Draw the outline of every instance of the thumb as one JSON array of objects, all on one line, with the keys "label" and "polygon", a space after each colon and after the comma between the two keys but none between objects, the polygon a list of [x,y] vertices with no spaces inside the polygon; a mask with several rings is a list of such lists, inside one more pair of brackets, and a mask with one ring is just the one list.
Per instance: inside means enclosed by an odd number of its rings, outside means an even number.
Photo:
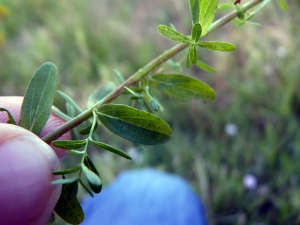
[{"label": "thumb", "polygon": [[[10,97],[4,96],[6,97],[0,97],[0,107],[4,108],[10,111],[17,123],[18,124],[19,124],[21,108],[23,101],[23,97],[15,96],[8,96]],[[49,118],[47,122],[40,135],[39,135],[41,138],[53,131],[58,127],[65,123],[67,121],[65,121],[53,113],[51,113]],[[66,158],[67,154],[65,150],[61,149],[58,148],[50,144],[50,145],[55,152],[59,158],[61,160],[65,158]],[[5,123],[8,121],[8,117],[6,112],[0,112],[0,123]],[[70,132],[67,132],[59,138],[57,139],[60,140],[70,140],[71,136]]]}]

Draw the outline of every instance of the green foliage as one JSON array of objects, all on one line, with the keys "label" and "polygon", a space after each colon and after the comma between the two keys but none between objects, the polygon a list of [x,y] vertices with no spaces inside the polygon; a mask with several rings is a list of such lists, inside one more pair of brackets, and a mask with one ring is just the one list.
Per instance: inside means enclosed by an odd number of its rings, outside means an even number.
[{"label": "green foliage", "polygon": [[124,138],[140,144],[149,145],[161,144],[164,143],[170,139],[172,131],[168,124],[158,117],[154,115],[125,105],[110,104],[108,105],[103,105],[97,110],[97,114],[100,120],[109,130],[118,135]]},{"label": "green foliage", "polygon": [[184,35],[178,32],[172,28],[164,25],[159,25],[158,28],[157,27],[159,33],[163,36],[169,39],[177,42],[189,44],[191,41],[191,39]]},{"label": "green foliage", "polygon": [[278,0],[280,7],[285,11],[289,10],[288,9],[288,7],[285,1],[286,0]]},{"label": "green foliage", "polygon": [[53,100],[57,85],[57,67],[53,63],[47,62],[42,65],[36,72],[31,80],[29,84],[26,92],[24,98],[21,111],[20,120],[20,125],[38,135],[42,130],[48,119],[52,108]]},{"label": "green foliage", "polygon": [[216,95],[213,89],[208,85],[194,78],[178,74],[157,74],[150,77],[149,83],[154,87],[162,91],[167,95],[174,98],[185,101],[189,101],[194,98],[196,99],[199,98],[204,101],[209,102],[214,100]]},{"label": "green foliage", "polygon": [[209,50],[220,51],[229,52],[234,50],[235,48],[235,46],[234,45],[230,43],[220,42],[211,41],[207,41],[205,42],[198,42],[197,45],[202,48],[208,49]]},{"label": "green foliage", "polygon": [[90,140],[92,144],[98,147],[103,149],[114,153],[127,159],[131,159],[131,157],[121,150],[112,146],[108,145],[104,143],[91,140]]},{"label": "green foliage", "polygon": [[192,18],[192,23],[195,24],[199,22],[199,14],[200,10],[199,6],[200,4],[199,2],[201,1],[197,0],[191,0],[189,1],[190,5],[190,10]]},{"label": "green foliage", "polygon": [[[102,185],[100,176],[96,168],[91,160],[87,154],[84,158],[84,166],[94,173],[99,178],[98,183],[94,184],[92,183],[88,180],[89,181],[89,185],[93,192],[97,194],[101,192],[102,188]],[[100,184],[99,182],[100,179]]]},{"label": "green foliage", "polygon": [[206,35],[209,27],[214,19],[217,8],[217,6],[219,2],[219,0],[199,0],[199,6],[200,10],[199,17],[199,23],[201,24],[202,28],[202,36]]},{"label": "green foliage", "polygon": [[[115,29],[111,38],[108,31],[104,39],[95,35],[94,26],[90,26],[90,22],[75,21],[71,31],[60,40],[66,40],[59,49],[58,57],[52,52],[54,48],[46,52],[59,63],[59,67],[63,72],[62,82],[68,80],[71,88],[67,92],[79,99],[91,90],[87,82],[98,81],[101,73],[101,84],[88,96],[87,109],[82,110],[70,96],[58,91],[59,95],[66,101],[66,113],[52,107],[53,112],[71,123],[75,121],[85,123],[75,128],[69,125],[75,139],[71,141],[52,141],[54,146],[66,149],[68,153],[76,155],[82,159],[77,166],[53,172],[53,174],[71,176],[51,183],[55,185],[63,184],[63,192],[55,209],[62,218],[70,223],[80,223],[83,219],[83,214],[77,199],[78,183],[92,196],[101,192],[102,186],[101,179],[96,166],[101,167],[101,176],[106,176],[107,167],[92,161],[86,151],[91,145],[111,152],[131,160],[130,155],[116,147],[103,143],[108,139],[119,139],[106,133],[105,129],[101,129],[101,137],[97,132],[104,126],[114,133],[133,142],[147,145],[162,144],[170,139],[172,131],[168,124],[154,114],[161,115],[163,108],[167,109],[164,115],[168,117],[168,108],[176,104],[172,111],[178,111],[178,115],[189,115],[173,122],[174,113],[167,121],[172,121],[176,132],[173,142],[142,153],[146,155],[145,166],[153,165],[149,159],[161,157],[165,159],[162,168],[190,177],[194,186],[201,186],[201,192],[205,202],[210,202],[214,211],[209,214],[221,214],[235,203],[247,214],[252,210],[239,201],[247,194],[240,183],[243,174],[249,172],[243,166],[257,171],[252,164],[256,164],[255,154],[259,154],[263,161],[258,163],[260,168],[274,167],[278,160],[273,156],[282,153],[283,157],[279,160],[282,167],[288,167],[291,157],[269,143],[275,143],[281,136],[276,133],[283,133],[286,129],[274,127],[268,128],[268,136],[266,141],[260,141],[260,135],[267,135],[250,124],[261,118],[269,123],[269,117],[263,114],[279,117],[275,112],[279,107],[272,107],[272,113],[266,112],[262,103],[258,101],[258,110],[254,112],[248,104],[250,97],[246,94],[249,90],[249,80],[241,80],[241,84],[232,79],[226,81],[224,77],[236,78],[248,70],[243,59],[229,57],[220,59],[218,55],[213,55],[215,60],[211,59],[210,52],[199,53],[199,57],[220,69],[223,76],[216,74],[216,69],[199,60],[197,47],[218,51],[231,51],[235,49],[234,45],[224,42],[199,40],[211,32],[210,27],[217,28],[228,22],[223,17],[211,25],[217,9],[224,11],[231,9],[237,10],[238,17],[233,20],[237,25],[258,24],[250,21],[270,0],[263,0],[257,8],[249,13],[245,8],[248,4],[242,5],[230,3],[217,6],[218,0],[190,0],[190,12],[192,16],[192,29],[189,36],[176,31],[174,26],[158,25],[158,31],[162,36],[182,44],[167,51],[137,71],[139,79],[124,79],[119,71],[110,69],[114,68],[107,59],[115,59],[124,75],[141,65],[150,54],[146,36],[142,38],[144,48],[136,47],[139,51],[139,57],[132,57],[132,48],[116,48]],[[166,101],[153,89],[159,90],[175,100],[188,101],[200,99],[207,103],[215,99],[215,91],[207,84],[190,76],[178,74],[186,72],[181,63],[184,59],[188,68],[194,65],[205,71],[213,73],[213,77],[207,78],[194,67],[191,73],[220,89],[220,96],[227,96],[225,100],[219,100],[211,106],[205,107],[198,101],[193,102],[190,110],[183,110],[180,102]],[[224,125],[231,119],[239,125],[240,130],[246,138],[236,140],[223,134]],[[68,8],[79,13],[85,9],[82,4],[75,1],[72,6],[66,4],[59,13],[63,16]],[[228,58],[242,64],[240,73],[232,75],[233,69],[226,70],[224,64],[230,65]],[[48,11],[36,10],[36,19],[42,24],[49,24]],[[256,89],[251,91],[251,96],[255,93],[262,98],[269,92],[263,93],[258,88],[266,82],[262,80],[255,85]],[[228,81],[233,88],[233,97],[228,96],[222,92]],[[188,47],[183,58],[171,61],[171,57]],[[131,106],[110,103],[122,93],[121,101]],[[244,115],[252,116],[260,115],[248,124]],[[30,106],[42,107],[45,100],[41,99]],[[132,68],[128,69],[125,62],[119,59],[129,58]],[[234,113],[229,112],[232,108],[225,102],[232,98],[235,102],[230,102],[234,109]],[[299,147],[293,137],[288,142],[295,148]],[[236,32],[225,32],[221,34],[235,38]],[[137,44],[139,38],[130,35],[128,39]],[[55,36],[60,37],[58,30],[63,29],[56,25],[54,30]],[[288,8],[283,0],[278,0],[283,10]],[[212,191],[202,192],[206,185],[211,185]],[[49,11],[57,4],[45,3]],[[114,76],[119,86],[107,80]],[[121,168],[116,159],[109,164]],[[289,183],[289,179],[281,178],[280,183]],[[118,51],[110,51],[108,42]],[[123,145],[113,142],[117,146],[127,147],[128,141]],[[260,147],[266,150],[257,153],[256,148]],[[264,174],[272,177],[272,169]],[[252,204],[258,207],[261,203],[256,201]],[[8,113],[11,123],[13,119],[7,110],[2,109]],[[141,48],[149,54],[140,54]],[[37,56],[37,61],[43,61],[42,57]],[[33,89],[29,85],[29,89],[33,97]],[[255,137],[248,129],[254,129]],[[296,129],[288,127],[289,133]],[[271,105],[270,100],[266,100],[266,105]],[[77,91],[72,85],[81,87]],[[74,40],[75,46],[70,43],[70,39]],[[47,142],[55,139],[46,137]],[[5,61],[0,60],[0,64],[5,65]],[[28,7],[32,8],[34,3],[30,3]],[[46,34],[47,40],[52,36]],[[155,47],[161,51],[159,44]],[[278,200],[277,205],[284,204]],[[145,112],[136,108],[142,107]],[[13,55],[6,59],[14,59]],[[43,70],[43,74],[47,74],[47,70]],[[26,64],[28,71],[31,67]],[[94,27],[92,31],[87,27]],[[256,70],[250,74],[257,74]],[[39,111],[34,108],[32,112]],[[119,28],[117,32],[123,32]],[[279,91],[274,89],[272,93]],[[294,174],[290,170],[288,174]]]},{"label": "green foliage", "polygon": [[5,111],[6,112],[8,116],[8,120],[7,123],[16,125],[16,122],[13,116],[10,112],[10,111],[4,108],[0,108],[0,112],[3,111]]},{"label": "green foliage", "polygon": [[68,223],[73,224],[80,224],[84,219],[84,214],[80,204],[76,197],[76,195],[71,198],[70,197],[70,186],[72,187],[71,190],[72,189],[71,193],[74,193],[74,184],[75,183],[71,182],[69,183],[63,184],[62,191],[61,195],[54,209],[54,210],[62,219]]}]

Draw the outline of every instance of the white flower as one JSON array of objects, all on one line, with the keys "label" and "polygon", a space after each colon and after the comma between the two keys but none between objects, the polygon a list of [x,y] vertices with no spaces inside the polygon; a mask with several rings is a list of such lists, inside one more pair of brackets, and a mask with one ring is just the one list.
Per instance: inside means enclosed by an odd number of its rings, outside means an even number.
[{"label": "white flower", "polygon": [[232,123],[228,123],[227,125],[226,123],[225,130],[226,134],[230,136],[234,136],[238,133],[238,129],[236,125]]},{"label": "white flower", "polygon": [[243,183],[245,188],[251,190],[256,189],[257,185],[258,182],[256,177],[255,176],[251,174],[246,174],[248,175],[245,175],[243,179]]}]

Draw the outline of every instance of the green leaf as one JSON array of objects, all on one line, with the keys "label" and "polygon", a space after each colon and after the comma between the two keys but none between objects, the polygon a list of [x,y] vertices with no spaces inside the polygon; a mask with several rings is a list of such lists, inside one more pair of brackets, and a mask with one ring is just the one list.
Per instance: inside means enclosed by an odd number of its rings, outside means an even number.
[{"label": "green leaf", "polygon": [[91,197],[94,197],[93,191],[91,190],[89,186],[88,186],[81,180],[79,180],[79,182],[85,190],[89,193]]},{"label": "green leaf", "polygon": [[4,108],[0,108],[0,111],[5,111],[6,112],[8,116],[8,120],[7,123],[15,125],[17,124],[13,116],[10,112],[10,111]]},{"label": "green leaf", "polygon": [[68,193],[68,184],[64,184],[62,188],[62,192],[60,197],[54,209],[55,212],[65,221],[70,224],[79,224],[83,222],[84,218],[84,213],[79,202],[76,197],[69,199],[70,197],[70,193]]},{"label": "green leaf", "polygon": [[197,66],[203,70],[204,70],[211,73],[215,73],[217,72],[214,68],[203,62],[199,60],[198,60],[196,64]]},{"label": "green leaf", "polygon": [[[132,87],[130,87],[130,90],[126,89],[128,88],[124,86],[125,89],[122,94],[133,94],[134,91],[135,94],[133,95],[137,94],[144,92],[144,88]],[[140,95],[136,95],[138,96]]]},{"label": "green leaf", "polygon": [[78,166],[71,168],[63,170],[57,170],[52,172],[52,174],[57,175],[61,175],[73,173],[79,170],[81,170],[79,169],[81,168],[79,164]]},{"label": "green leaf", "polygon": [[[100,185],[95,185],[91,183],[88,181],[89,182],[89,186],[90,186],[93,192],[97,193],[97,194],[101,192],[102,188],[101,179],[99,174],[96,168],[90,158],[86,155],[84,159],[84,164],[87,168],[98,176],[100,180]],[[93,141],[92,143],[94,144]]]},{"label": "green leaf", "polygon": [[53,106],[52,107],[52,111],[53,113],[66,121],[68,121],[72,119],[72,118],[63,112],[61,111],[57,108]]},{"label": "green leaf", "polygon": [[149,88],[149,86],[147,86],[146,85],[145,90],[146,93],[144,94],[145,98],[151,102],[151,105],[154,110],[157,111],[159,110],[159,105],[155,99],[154,99],[150,93]]},{"label": "green leaf", "polygon": [[101,181],[99,176],[92,171],[86,166],[83,164],[81,164],[81,166],[82,170],[86,177],[89,183],[95,186],[99,186],[101,185]]},{"label": "green leaf", "polygon": [[213,89],[208,85],[194,78],[178,74],[158,74],[151,76],[151,80],[149,80],[149,84],[158,89],[162,91],[167,95],[174,98],[185,101],[188,101],[192,99],[197,99],[199,98],[207,102],[213,101],[216,95]]},{"label": "green leaf", "polygon": [[193,44],[191,44],[189,48],[189,59],[192,64],[195,64],[197,61],[198,56],[197,55],[197,50],[195,45]]},{"label": "green leaf", "polygon": [[108,145],[104,143],[95,141],[90,139],[91,143],[97,147],[99,147],[105,150],[112,152],[125,158],[131,160],[131,157],[128,155],[123,151],[115,147]]},{"label": "green leaf", "polygon": [[285,1],[286,0],[278,0],[279,4],[282,9],[282,10],[287,11],[288,9],[288,7]]},{"label": "green leaf", "polygon": [[238,4],[235,5],[237,13],[237,18],[241,20],[244,20],[245,19],[245,15],[240,5]]},{"label": "green leaf", "polygon": [[52,144],[56,147],[66,149],[77,149],[81,148],[85,146],[87,142],[87,140],[56,140],[58,141],[53,141]]},{"label": "green leaf", "polygon": [[[258,6],[260,7],[258,7],[249,14],[245,19],[246,20],[250,20],[264,7],[272,0],[265,0]],[[254,23],[254,24],[250,22],[246,22],[253,25],[256,25],[257,27],[258,23]],[[260,27],[260,24],[259,25]]]},{"label": "green leaf", "polygon": [[71,97],[68,96],[68,95],[61,91],[57,90],[57,91],[59,94],[60,95],[64,98],[67,103],[68,103],[76,110],[80,113],[82,112],[82,109],[73,101]]},{"label": "green leaf", "polygon": [[120,73],[116,70],[114,70],[114,74],[120,84],[124,83],[125,80],[124,79]]},{"label": "green leaf", "polygon": [[[186,53],[186,66],[187,68],[191,68],[193,65],[190,60],[190,56],[189,51],[187,55]],[[190,50],[190,49],[189,48],[189,50]]]},{"label": "green leaf", "polygon": [[75,198],[76,198],[78,191],[78,182],[76,179],[76,181],[69,183],[65,185],[65,198],[69,201]]},{"label": "green leaf", "polygon": [[100,120],[109,130],[122,137],[131,141],[142,144],[149,145],[153,145],[160,144],[164,143],[170,139],[172,131],[168,124],[158,117],[152,114],[130,107],[125,105],[111,104],[106,104],[108,105],[103,105],[99,108],[97,113]]},{"label": "green leaf", "polygon": [[236,48],[235,47],[233,44],[225,42],[209,41],[205,42],[197,42],[197,45],[202,48],[209,49],[207,50],[222,51],[227,52],[232,51]]},{"label": "green leaf", "polygon": [[200,12],[199,1],[201,0],[190,0],[189,2],[191,15],[192,17],[192,23],[195,24],[199,22],[199,10]]},{"label": "green leaf", "polygon": [[66,103],[66,107],[67,115],[72,118],[75,117],[76,113],[74,107],[72,106],[67,102]]},{"label": "green leaf", "polygon": [[169,39],[177,42],[186,43],[191,43],[191,39],[188,37],[182,34],[167,26],[163,25],[159,25],[158,28],[158,32],[163,36]]},{"label": "green leaf", "polygon": [[142,95],[137,93],[129,88],[125,86],[124,87],[125,89],[134,96],[138,98],[141,98],[142,96]]},{"label": "green leaf", "polygon": [[85,152],[84,151],[70,150],[66,152],[70,153],[68,154],[77,155],[84,154]]},{"label": "green leaf", "polygon": [[198,0],[200,1],[200,5],[199,22],[202,27],[202,36],[204,36],[207,32],[207,31],[215,16],[216,11],[219,0]]},{"label": "green leaf", "polygon": [[110,82],[105,82],[93,91],[89,96],[87,106],[89,108],[91,107],[101,100],[107,95],[114,90],[115,90],[116,86],[116,84],[112,82],[108,81]]},{"label": "green leaf", "polygon": [[67,179],[59,179],[51,182],[52,185],[68,184],[78,180],[78,178],[69,178]]},{"label": "green leaf", "polygon": [[40,134],[48,119],[49,118],[53,102],[54,95],[57,87],[57,68],[54,64],[50,62],[46,62],[36,71],[28,86],[23,102],[21,110],[20,121],[20,126],[25,128],[29,130],[38,135]]},{"label": "green leaf", "polygon": [[198,42],[200,38],[202,32],[202,28],[200,24],[198,23],[197,23],[193,25],[192,32],[192,39],[194,42]]}]

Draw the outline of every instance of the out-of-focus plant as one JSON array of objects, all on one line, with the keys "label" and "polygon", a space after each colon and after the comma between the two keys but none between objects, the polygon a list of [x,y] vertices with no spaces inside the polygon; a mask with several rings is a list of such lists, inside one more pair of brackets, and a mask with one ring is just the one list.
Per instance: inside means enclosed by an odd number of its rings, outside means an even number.
[{"label": "out-of-focus plant", "polygon": [[[100,175],[86,151],[90,145],[112,152],[127,159],[132,159],[129,155],[117,148],[101,141],[101,137],[94,132],[102,125],[112,132],[132,142],[136,145],[156,145],[166,143],[171,137],[172,131],[169,125],[154,113],[164,108],[154,95],[153,89],[157,89],[175,100],[186,101],[193,99],[200,99],[207,103],[214,100],[216,96],[214,89],[205,83],[188,75],[169,73],[164,68],[165,63],[181,67],[182,61],[178,62],[170,61],[177,54],[182,53],[185,60],[185,66],[189,68],[195,65],[206,71],[216,73],[215,69],[198,59],[198,50],[208,50],[228,52],[235,50],[235,46],[231,43],[216,41],[202,41],[203,37],[232,21],[240,26],[246,24],[259,25],[252,22],[253,16],[272,0],[252,0],[241,5],[243,1],[232,1],[228,3],[219,5],[219,0],[189,0],[192,23],[191,33],[187,35],[178,32],[174,26],[158,25],[158,31],[162,36],[179,43],[163,53],[140,69],[125,81],[119,72],[115,70],[114,74],[118,81],[119,85],[109,82],[104,84],[91,93],[87,101],[87,109],[82,109],[65,93],[56,90],[58,69],[52,62],[45,62],[36,72],[30,82],[23,101],[19,125],[36,134],[40,133],[48,119],[51,111],[67,121],[64,125],[43,137],[43,141],[50,143],[57,147],[66,149],[69,154],[79,155],[81,159],[77,166],[52,172],[56,175],[63,175],[63,179],[53,181],[52,185],[63,185],[61,196],[55,208],[55,212],[68,223],[77,224],[83,221],[84,215],[77,199],[78,183],[92,196],[101,192],[102,186]],[[56,92],[67,102],[67,114],[57,109],[52,107],[54,96]],[[127,95],[132,101],[131,106],[111,103],[121,95]],[[56,139],[68,131],[72,131],[74,139],[57,141]],[[224,11],[229,10],[233,11],[213,22],[217,10]],[[0,19],[5,18],[9,13],[0,5]],[[278,0],[283,10],[288,10],[284,0]],[[85,123],[86,127],[78,132],[73,128]],[[0,34],[0,47],[1,45],[1,32]]]}]

